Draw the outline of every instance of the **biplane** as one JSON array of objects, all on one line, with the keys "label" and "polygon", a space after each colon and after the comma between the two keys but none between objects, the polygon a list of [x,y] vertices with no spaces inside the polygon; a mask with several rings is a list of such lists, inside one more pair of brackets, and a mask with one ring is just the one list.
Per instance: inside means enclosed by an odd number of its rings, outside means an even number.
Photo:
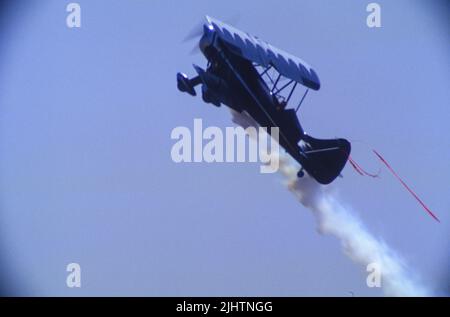
[{"label": "biplane", "polygon": [[[269,133],[272,127],[279,127],[279,143],[301,166],[297,177],[302,177],[305,171],[317,181],[322,184],[328,184],[339,176],[347,161],[350,154],[351,144],[345,139],[320,139],[314,138],[305,133],[297,117],[297,113],[309,90],[319,90],[320,82],[317,73],[310,66],[300,59],[267,43],[256,37],[241,31],[216,19],[207,16],[200,35],[199,48],[208,61],[206,70],[194,64],[197,75],[191,79],[182,73],[177,73],[177,86],[180,91],[196,96],[195,86],[201,85],[202,101],[218,107],[223,104],[240,113],[245,111],[262,127],[266,127]],[[296,89],[303,85],[305,90],[296,108],[288,106]]]}]

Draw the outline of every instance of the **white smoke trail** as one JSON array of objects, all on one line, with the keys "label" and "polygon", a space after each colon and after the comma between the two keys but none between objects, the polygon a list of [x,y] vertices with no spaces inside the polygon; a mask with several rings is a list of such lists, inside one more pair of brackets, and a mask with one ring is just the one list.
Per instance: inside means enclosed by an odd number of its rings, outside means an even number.
[{"label": "white smoke trail", "polygon": [[365,267],[372,263],[376,263],[380,269],[382,280],[381,285],[386,296],[426,296],[430,293],[422,286],[412,279],[403,260],[383,242],[375,238],[352,212],[349,208],[343,205],[332,193],[308,176],[301,178],[297,177],[298,168],[284,156],[280,161],[280,172],[285,176],[289,190],[293,193],[303,205],[312,211],[316,219],[319,233],[332,235],[339,239],[345,253],[352,261]]},{"label": "white smoke trail", "polygon": [[[306,174],[301,178],[297,177],[298,166],[287,155],[280,157],[280,172],[285,178],[287,187],[305,207],[312,211],[317,223],[318,231],[322,234],[329,234],[335,236],[341,243],[344,253],[354,262],[361,265],[365,268],[371,263],[375,263],[381,272],[381,286],[386,296],[429,296],[430,292],[414,280],[405,263],[396,253],[383,242],[375,238],[352,212],[351,209],[342,204],[339,200],[330,190],[330,185],[322,186]],[[232,112],[233,122],[245,127],[258,125],[249,115]]]}]

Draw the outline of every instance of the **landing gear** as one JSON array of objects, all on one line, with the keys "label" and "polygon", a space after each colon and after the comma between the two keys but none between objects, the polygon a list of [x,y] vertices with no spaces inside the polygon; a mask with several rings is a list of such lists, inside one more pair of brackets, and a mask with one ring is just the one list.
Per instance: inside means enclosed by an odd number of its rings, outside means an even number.
[{"label": "landing gear", "polygon": [[220,78],[218,76],[204,70],[196,65],[193,66],[198,74],[198,76],[189,79],[186,74],[182,73],[177,73],[177,85],[178,89],[182,92],[186,92],[192,96],[196,96],[195,86],[202,84],[202,97],[204,102],[212,104],[217,107],[221,107],[221,102],[226,95],[223,91],[228,92],[226,83]]},{"label": "landing gear", "polygon": [[304,177],[304,173],[305,174],[303,170],[303,168],[302,168],[298,171],[297,176],[299,178],[300,178]]},{"label": "landing gear", "polygon": [[196,77],[190,80],[185,74],[181,73],[177,73],[177,85],[178,89],[182,92],[186,92],[192,96],[196,96],[196,91],[195,93],[194,87],[200,83],[201,81],[198,75],[197,77]]},{"label": "landing gear", "polygon": [[204,84],[202,87],[202,98],[205,103],[210,103],[216,106],[216,107],[220,107],[220,101]]}]

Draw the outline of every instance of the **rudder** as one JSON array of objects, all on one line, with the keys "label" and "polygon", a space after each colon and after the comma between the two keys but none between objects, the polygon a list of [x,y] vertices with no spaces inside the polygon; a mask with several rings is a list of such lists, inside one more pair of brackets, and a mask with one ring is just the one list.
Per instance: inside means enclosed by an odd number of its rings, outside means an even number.
[{"label": "rudder", "polygon": [[321,184],[329,184],[336,178],[339,176],[347,161],[350,154],[351,148],[350,142],[345,139],[330,139],[326,140],[318,139],[305,135],[299,144],[302,152],[301,161],[302,167],[314,178]]}]

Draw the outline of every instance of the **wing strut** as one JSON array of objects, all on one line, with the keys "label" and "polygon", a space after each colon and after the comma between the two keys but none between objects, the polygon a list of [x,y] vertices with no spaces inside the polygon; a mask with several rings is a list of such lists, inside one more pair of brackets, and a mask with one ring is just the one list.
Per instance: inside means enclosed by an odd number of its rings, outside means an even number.
[{"label": "wing strut", "polygon": [[295,90],[296,87],[298,83],[296,82],[295,81],[294,85],[291,90],[286,101],[288,103],[292,95]]},{"label": "wing strut", "polygon": [[307,89],[304,94],[299,104],[296,109],[296,111],[297,113],[306,96],[309,90],[310,89]]},{"label": "wing strut", "polygon": [[276,87],[281,77],[281,73],[280,73],[277,78],[274,84],[273,85],[271,92],[273,93],[277,87]]},{"label": "wing strut", "polygon": [[[277,126],[273,119],[261,103],[257,97],[240,75],[235,69],[221,48],[218,49],[218,50],[221,56],[232,71],[235,76],[247,91],[252,98],[259,107],[261,110],[270,121],[273,127]],[[296,152],[296,148],[290,143],[288,138],[284,135],[283,131],[280,129],[279,131],[279,135],[285,140],[286,144],[290,147],[292,151]]]}]

